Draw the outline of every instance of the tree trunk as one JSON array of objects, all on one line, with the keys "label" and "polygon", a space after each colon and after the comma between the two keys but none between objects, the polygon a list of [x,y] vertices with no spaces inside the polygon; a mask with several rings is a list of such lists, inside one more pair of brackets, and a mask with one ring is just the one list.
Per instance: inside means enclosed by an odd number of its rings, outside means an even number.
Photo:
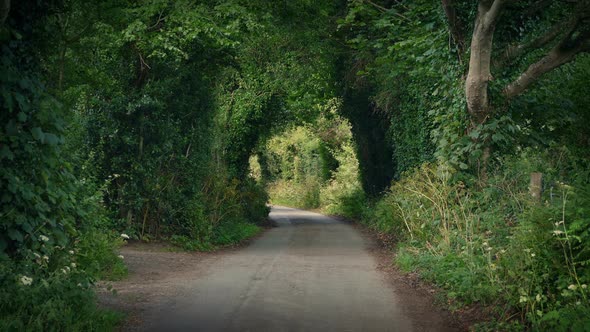
[{"label": "tree trunk", "polygon": [[[473,32],[471,44],[471,49],[468,73],[465,84],[465,92],[468,112],[470,116],[471,125],[468,130],[470,131],[485,124],[492,112],[492,108],[490,104],[488,89],[489,82],[492,80],[491,71],[491,60],[494,31],[504,0],[480,0],[478,6],[478,11]],[[491,155],[491,148],[488,141],[484,139],[482,143],[483,154],[478,163],[478,171],[481,181],[485,184],[488,178],[487,171],[488,162]]]},{"label": "tree trunk", "polygon": [[490,70],[491,66],[491,57],[494,32],[497,18],[502,4],[501,0],[493,1],[480,1],[478,8],[478,12],[472,37],[469,69],[465,86],[465,91],[468,110],[471,118],[472,128],[474,128],[485,123],[490,115],[491,111],[488,92],[488,83],[492,79]]}]

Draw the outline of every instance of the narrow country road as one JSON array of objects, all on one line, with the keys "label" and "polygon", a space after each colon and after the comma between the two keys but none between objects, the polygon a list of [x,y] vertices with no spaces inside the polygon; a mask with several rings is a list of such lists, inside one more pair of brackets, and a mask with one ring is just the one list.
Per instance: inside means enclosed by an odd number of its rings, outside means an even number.
[{"label": "narrow country road", "polygon": [[396,293],[376,268],[376,261],[368,251],[369,241],[350,225],[316,213],[282,207],[273,207],[271,217],[279,226],[270,230],[247,247],[223,256],[206,267],[205,272],[189,281],[185,292],[163,305],[153,307],[145,313],[140,330],[151,331],[387,331],[450,330],[436,327],[437,321],[427,327],[416,328],[416,318],[411,318],[404,309],[403,300],[396,297]]}]

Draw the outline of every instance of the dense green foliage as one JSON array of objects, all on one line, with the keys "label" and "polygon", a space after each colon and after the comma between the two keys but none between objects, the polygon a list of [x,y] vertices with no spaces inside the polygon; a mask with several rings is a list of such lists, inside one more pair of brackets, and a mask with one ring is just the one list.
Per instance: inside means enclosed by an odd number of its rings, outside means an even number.
[{"label": "dense green foliage", "polygon": [[0,301],[2,330],[107,330],[116,322],[115,316],[95,310],[91,283],[96,279],[120,277],[126,272],[114,249],[121,244],[119,234],[142,240],[164,239],[190,250],[205,250],[238,243],[258,233],[268,214],[266,191],[248,175],[248,157],[271,133],[272,129],[315,116],[313,108],[332,91],[330,45],[322,40],[330,27],[321,21],[334,13],[331,5],[319,6],[305,2],[277,3],[242,1],[109,1],[91,2],[68,0],[47,2],[6,2],[11,6],[5,21],[2,6],[2,104],[2,135],[0,139],[2,231],[0,237],[2,291]]},{"label": "dense green foliage", "polygon": [[[457,21],[463,24],[464,40],[457,40],[441,3],[426,1],[403,1],[392,4],[350,1],[340,27],[354,53],[351,66],[356,73],[352,86],[366,91],[368,84],[374,106],[390,120],[389,131],[397,179],[382,198],[367,204],[367,209],[356,217],[378,232],[395,235],[400,241],[397,263],[409,270],[417,270],[425,277],[441,286],[457,305],[477,303],[496,307],[498,321],[484,328],[500,329],[569,330],[582,331],[589,325],[588,278],[588,201],[589,134],[587,126],[581,125],[588,116],[588,96],[580,91],[588,82],[589,58],[584,54],[544,76],[520,97],[508,101],[500,88],[537,60],[557,43],[539,44],[536,36],[572,13],[573,5],[547,2],[539,13],[531,0],[507,6],[498,24],[494,40],[494,68],[490,92],[496,112],[475,128],[468,115],[463,88],[468,56],[466,50],[478,6],[460,1],[442,2],[453,3]],[[542,172],[544,176],[544,194],[540,202],[530,197],[528,185],[530,172]],[[502,50],[519,43],[533,50],[508,62],[510,54]],[[482,156],[490,151],[489,163],[481,163]]]},{"label": "dense green foliage", "polygon": [[[268,146],[267,151],[281,157],[270,163],[282,169],[277,172],[284,180],[270,186],[271,198],[295,206],[329,208],[329,212],[356,218],[378,232],[395,236],[400,242],[396,262],[407,270],[417,270],[427,279],[441,286],[454,305],[475,304],[496,307],[496,321],[481,325],[480,329],[584,330],[588,325],[588,236],[589,136],[587,125],[589,96],[581,91],[588,83],[589,58],[585,54],[543,76],[519,98],[507,99],[500,89],[556,44],[551,42],[535,47],[528,44],[574,9],[573,5],[550,4],[538,13],[530,1],[508,6],[498,24],[494,45],[495,63],[490,91],[495,111],[484,123],[474,125],[467,111],[463,82],[468,66],[467,47],[477,6],[455,1],[456,16],[467,27],[462,31],[465,40],[453,41],[448,20],[440,3],[428,1],[375,2],[348,1],[346,14],[339,20],[338,33],[346,42],[351,52],[340,58],[338,73],[343,81],[341,114],[350,120],[364,192],[336,197],[334,205],[322,201],[322,166],[328,164],[319,150],[324,141],[316,132],[319,125],[286,133],[272,140],[281,143]],[[540,202],[530,196],[528,185],[531,172],[543,172],[544,192]],[[366,201],[365,197],[373,196],[382,182],[373,173],[397,179],[382,196]],[[518,43],[532,47],[532,52],[513,59],[503,51]],[[331,181],[342,181],[342,176],[332,168]],[[349,183],[358,177],[353,174],[340,183]],[[492,151],[488,161],[482,164],[483,155]],[[341,151],[331,157],[338,159]]]},{"label": "dense green foliage", "polygon": [[[588,320],[590,173],[589,94],[590,58],[583,52],[538,77],[524,92],[510,97],[504,88],[552,50],[572,50],[586,42],[588,1],[523,1],[507,4],[495,27],[491,75],[485,78],[490,97],[484,120],[475,118],[467,98],[471,34],[477,33],[478,4],[467,1],[427,1],[351,0],[319,3],[306,0],[281,2],[233,0],[51,1],[3,1],[0,14],[1,71],[0,80],[0,263],[0,330],[103,330],[112,328],[118,316],[95,309],[92,282],[125,276],[125,267],[115,251],[127,233],[135,241],[167,240],[188,250],[208,250],[238,243],[258,233],[268,214],[267,202],[322,210],[360,220],[369,227],[400,239],[397,263],[440,285],[457,305],[476,303],[499,307],[497,321],[481,328],[555,330],[582,330]],[[531,199],[528,186],[530,172],[544,173],[542,200]],[[551,38],[539,38],[555,27],[563,28]],[[495,1],[480,0],[481,8]]]},{"label": "dense green foliage", "polygon": [[310,209],[321,207],[325,213],[338,213],[351,217],[357,214],[355,208],[365,200],[360,180],[359,165],[354,149],[350,124],[347,120],[338,115],[340,103],[335,100],[330,100],[323,108],[313,127],[305,125],[292,128],[270,139],[267,143],[262,154],[266,173],[260,180],[268,182],[271,203]]}]

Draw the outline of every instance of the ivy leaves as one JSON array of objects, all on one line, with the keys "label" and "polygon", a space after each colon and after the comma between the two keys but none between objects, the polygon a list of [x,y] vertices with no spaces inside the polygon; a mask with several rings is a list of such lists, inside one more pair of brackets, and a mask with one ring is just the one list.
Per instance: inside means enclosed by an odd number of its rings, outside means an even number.
[{"label": "ivy leaves", "polygon": [[2,100],[0,118],[4,124],[0,129],[0,186],[2,194],[0,198],[0,214],[2,218],[0,241],[0,252],[17,257],[24,254],[23,250],[37,246],[37,241],[40,235],[49,236],[55,245],[66,246],[69,242],[69,237],[77,233],[71,225],[84,211],[75,204],[76,179],[72,175],[68,166],[63,164],[60,155],[60,147],[63,142],[61,121],[56,115],[57,104],[49,97],[43,94],[43,87],[28,66],[19,62],[11,51],[6,48],[1,60],[4,65],[4,74],[0,77]]}]

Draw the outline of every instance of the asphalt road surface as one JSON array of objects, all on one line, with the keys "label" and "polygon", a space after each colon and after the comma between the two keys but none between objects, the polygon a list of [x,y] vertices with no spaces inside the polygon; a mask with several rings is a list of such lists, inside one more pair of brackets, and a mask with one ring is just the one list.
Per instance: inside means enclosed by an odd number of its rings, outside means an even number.
[{"label": "asphalt road surface", "polygon": [[370,241],[349,224],[315,213],[283,207],[274,207],[270,216],[279,226],[270,230],[247,247],[222,256],[207,267],[205,273],[185,282],[190,283],[181,295],[145,313],[144,325],[140,330],[155,331],[405,331],[416,331],[413,320],[404,313],[402,300],[397,298],[395,292],[377,269],[377,263],[368,250]]}]

